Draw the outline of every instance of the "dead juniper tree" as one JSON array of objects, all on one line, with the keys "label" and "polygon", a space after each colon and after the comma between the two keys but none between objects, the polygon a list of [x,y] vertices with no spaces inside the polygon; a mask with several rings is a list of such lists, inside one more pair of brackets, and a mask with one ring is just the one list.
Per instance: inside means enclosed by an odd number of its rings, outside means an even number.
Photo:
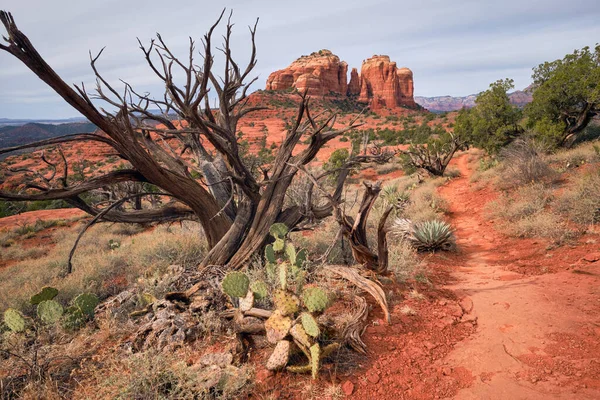
[{"label": "dead juniper tree", "polygon": [[434,176],[443,176],[444,173],[449,163],[457,151],[467,148],[466,142],[459,137],[449,132],[438,138],[431,139],[425,144],[421,144],[411,145],[408,150],[400,152],[403,158],[404,164],[413,169],[424,170]]},{"label": "dead juniper tree", "polygon": [[[89,59],[97,84],[94,92],[87,91],[83,84],[71,87],[52,69],[23,32],[19,30],[12,15],[2,10],[0,20],[7,32],[0,50],[13,55],[67,102],[100,129],[96,133],[74,134],[1,150],[0,154],[27,148],[42,148],[69,142],[99,142],[109,148],[129,166],[77,182],[70,178],[68,161],[62,156],[63,165],[56,177],[32,179],[22,184],[18,191],[0,190],[0,198],[13,201],[62,200],[104,221],[132,223],[151,223],[194,219],[202,225],[210,249],[200,266],[223,265],[230,269],[239,269],[263,247],[270,225],[280,221],[292,229],[333,214],[333,202],[317,203],[308,195],[304,204],[285,205],[286,192],[299,170],[309,165],[322,147],[335,137],[357,127],[356,119],[344,127],[336,126],[336,115],[312,115],[307,93],[302,94],[295,119],[276,155],[272,168],[258,177],[245,165],[236,133],[239,119],[262,108],[248,104],[248,89],[257,78],[250,78],[257,61],[255,39],[257,24],[250,28],[251,55],[244,66],[234,59],[230,45],[232,30],[231,15],[226,24],[222,47],[217,50],[223,58],[224,70],[220,78],[214,70],[213,33],[223,19],[224,10],[202,39],[201,66],[195,62],[196,44],[191,38],[186,59],[176,57],[160,35],[146,46],[140,42],[140,48],[149,67],[166,88],[159,98],[138,92],[128,83],[117,89],[100,74],[97,64],[102,51]],[[132,183],[151,185],[171,200],[154,208],[99,207],[87,201],[86,193]],[[339,201],[344,181],[339,179],[331,199]],[[209,90],[216,97],[218,105],[216,109],[209,106]],[[303,150],[294,152],[300,140],[308,144]],[[114,204],[118,202],[123,199],[112,198]],[[139,192],[129,200],[145,193]]]}]

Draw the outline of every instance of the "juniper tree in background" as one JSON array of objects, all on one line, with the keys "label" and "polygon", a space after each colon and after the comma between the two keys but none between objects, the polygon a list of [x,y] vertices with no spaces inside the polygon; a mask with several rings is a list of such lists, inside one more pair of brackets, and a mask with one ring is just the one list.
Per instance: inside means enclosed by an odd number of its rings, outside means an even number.
[{"label": "juniper tree in background", "polygon": [[594,117],[600,115],[600,45],[596,45],[593,51],[588,46],[567,55],[562,59],[544,63],[535,68],[532,76],[534,83],[533,102],[526,107],[526,112],[529,127],[533,129],[536,135],[551,145],[570,147],[580,139],[585,129],[590,123]]}]

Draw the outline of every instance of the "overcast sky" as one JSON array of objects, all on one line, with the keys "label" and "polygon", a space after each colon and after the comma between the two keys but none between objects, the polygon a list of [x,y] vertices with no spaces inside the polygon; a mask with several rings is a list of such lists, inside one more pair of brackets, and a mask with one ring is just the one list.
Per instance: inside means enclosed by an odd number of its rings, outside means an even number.
[{"label": "overcast sky", "polygon": [[[285,67],[298,57],[324,48],[332,51],[352,67],[360,69],[361,61],[375,54],[387,54],[401,66],[409,67],[414,73],[415,96],[466,95],[485,90],[494,80],[511,77],[519,90],[530,84],[531,68],[544,61],[560,58],[577,48],[595,45],[600,39],[600,5],[597,0],[423,0],[419,1],[391,0],[305,0],[301,1],[273,0],[190,1],[68,0],[3,0],[0,7],[12,12],[17,24],[56,71],[69,83],[85,82],[87,87],[93,87],[88,51],[96,52],[107,46],[97,66],[110,81],[126,80],[142,91],[149,91],[160,96],[161,86],[147,67],[138,48],[136,36],[146,43],[158,31],[178,54],[185,56],[188,35],[199,41],[223,7],[234,8],[234,48],[243,60],[248,54],[248,25],[260,16],[257,38],[258,56],[256,89],[263,88],[270,72]],[[77,116],[76,112],[7,52],[0,52],[0,118],[61,118]]]}]

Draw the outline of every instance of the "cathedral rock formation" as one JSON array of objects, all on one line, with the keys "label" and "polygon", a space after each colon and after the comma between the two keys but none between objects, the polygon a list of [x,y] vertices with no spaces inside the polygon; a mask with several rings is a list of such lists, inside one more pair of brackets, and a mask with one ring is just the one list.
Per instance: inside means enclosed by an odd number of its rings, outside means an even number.
[{"label": "cathedral rock formation", "polygon": [[358,100],[369,104],[372,109],[407,107],[414,108],[418,107],[413,98],[413,75],[411,70],[407,68],[397,68],[396,62],[391,62],[389,57],[383,55],[371,57],[363,62],[360,75],[355,67],[351,70],[349,84],[347,80],[348,65],[328,50],[321,50],[308,56],[302,56],[286,68],[275,72],[268,76],[266,90],[281,90],[296,89],[301,92],[307,89],[311,95],[327,95],[334,93],[339,95],[358,96]]},{"label": "cathedral rock formation", "polygon": [[286,68],[272,73],[268,76],[266,90],[283,90],[294,88],[301,92],[307,89],[311,95],[327,95],[331,92],[338,94],[346,95],[347,91],[347,63],[342,61],[328,50],[321,50],[308,56],[302,56]]},{"label": "cathedral rock formation", "polygon": [[385,107],[390,108],[394,108],[402,106],[412,107],[416,107],[413,97],[413,75],[411,70],[407,68],[397,68],[396,63],[391,61],[388,56],[381,55],[371,57],[363,62],[360,76],[361,86],[359,101],[364,102],[369,102],[372,109],[377,109]]}]

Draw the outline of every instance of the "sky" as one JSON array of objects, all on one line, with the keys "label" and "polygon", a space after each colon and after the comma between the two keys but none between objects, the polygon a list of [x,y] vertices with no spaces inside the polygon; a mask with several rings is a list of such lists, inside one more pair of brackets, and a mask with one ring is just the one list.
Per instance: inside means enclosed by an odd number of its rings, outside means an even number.
[{"label": "sky", "polygon": [[[122,87],[119,79],[129,82],[139,91],[162,97],[162,86],[145,62],[136,38],[147,44],[158,31],[176,54],[187,57],[188,36],[194,38],[200,48],[200,40],[223,8],[233,9],[233,52],[241,62],[250,55],[248,26],[260,17],[257,35],[258,63],[254,71],[258,79],[253,89],[263,89],[269,74],[288,65],[299,56],[326,48],[359,70],[363,60],[375,54],[386,54],[401,67],[406,66],[414,72],[415,96],[462,96],[481,92],[497,79],[512,78],[518,90],[531,84],[532,68],[543,62],[557,59],[574,50],[600,42],[600,7],[597,0],[421,0],[307,0],[299,1],[277,0],[184,1],[76,0],[3,0],[0,8],[12,12],[18,26],[61,77],[68,83],[84,83],[87,88],[93,88],[94,78],[89,63],[89,51],[95,53],[106,47],[97,65],[102,74],[117,87]],[[0,51],[0,118],[65,118],[78,116],[78,112],[66,103],[10,54]],[[220,39],[223,29],[214,38]]]}]

